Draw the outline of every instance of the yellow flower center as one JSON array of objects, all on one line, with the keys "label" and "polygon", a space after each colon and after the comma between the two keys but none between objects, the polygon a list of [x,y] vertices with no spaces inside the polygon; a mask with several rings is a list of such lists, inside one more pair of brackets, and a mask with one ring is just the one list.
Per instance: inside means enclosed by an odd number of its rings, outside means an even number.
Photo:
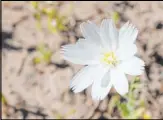
[{"label": "yellow flower center", "polygon": [[103,62],[107,64],[115,66],[118,62],[115,54],[113,53],[115,52],[110,51],[112,52],[108,52],[104,54],[101,60]]}]

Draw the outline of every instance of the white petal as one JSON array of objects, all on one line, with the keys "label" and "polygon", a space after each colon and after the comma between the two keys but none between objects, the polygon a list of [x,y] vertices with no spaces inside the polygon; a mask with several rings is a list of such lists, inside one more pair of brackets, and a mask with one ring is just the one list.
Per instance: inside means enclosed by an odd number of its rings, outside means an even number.
[{"label": "white petal", "polygon": [[95,66],[87,66],[80,70],[74,77],[71,82],[70,87],[75,93],[80,92],[82,91],[93,83],[94,77],[95,79],[97,75],[98,77],[98,73],[100,68],[98,65],[93,65]]},{"label": "white petal", "polygon": [[92,26],[94,30],[95,29],[98,34],[100,34],[100,29],[96,24],[91,21],[88,20],[88,24],[89,22]]},{"label": "white petal", "polygon": [[91,94],[93,99],[96,100],[101,100],[105,98],[109,92],[112,86],[112,84],[110,78],[110,72],[107,71],[109,70],[105,71],[107,70],[103,71],[100,72],[104,72],[100,75],[100,78],[96,78],[94,81],[93,85],[92,86],[92,93]]},{"label": "white petal", "polygon": [[104,19],[101,24],[100,30],[101,34],[100,33],[101,36],[103,45],[106,47],[106,46],[112,48],[110,49],[115,50],[117,46],[118,42],[118,32],[114,23],[113,20],[109,19]]},{"label": "white petal", "polygon": [[119,70],[120,69],[115,68],[113,69],[111,69],[111,80],[113,84],[113,85],[117,92],[121,95],[123,95],[127,93],[129,88],[128,83],[128,81],[124,73]]},{"label": "white petal", "polygon": [[78,64],[84,65],[93,64],[97,64],[98,62],[98,56],[100,53],[100,51],[98,47],[93,44],[92,44],[88,41],[84,39],[79,39],[77,43],[75,44],[71,44],[62,46],[61,53],[62,51],[63,57],[64,59],[73,63]]},{"label": "white petal", "polygon": [[95,23],[94,25],[93,23],[89,21],[90,22],[85,23],[87,22],[82,23],[80,26],[82,33],[85,39],[86,39],[92,42],[93,43],[95,43],[97,45],[101,45],[101,40],[100,36],[98,32],[100,31],[97,29],[99,27],[95,27]]},{"label": "white petal", "polygon": [[104,47],[108,47],[108,49],[111,49],[111,44],[112,46],[111,41],[111,40],[109,32],[109,26],[110,20],[104,19],[101,24],[100,29],[100,33],[101,31],[100,36],[101,34],[102,43]]},{"label": "white petal", "polygon": [[119,44],[134,43],[138,34],[138,30],[131,24],[130,25],[128,21],[127,23],[124,24],[121,28],[119,32]]},{"label": "white petal", "polygon": [[129,58],[135,55],[137,51],[137,46],[134,44],[127,43],[122,45],[117,49],[116,54],[119,60],[124,60]]},{"label": "white petal", "polygon": [[141,75],[143,73],[144,69],[144,65],[145,65],[144,61],[143,61],[139,58],[135,56],[132,57],[132,58],[122,62],[119,66],[119,67],[121,70],[122,71],[126,73],[126,74],[133,75]]}]

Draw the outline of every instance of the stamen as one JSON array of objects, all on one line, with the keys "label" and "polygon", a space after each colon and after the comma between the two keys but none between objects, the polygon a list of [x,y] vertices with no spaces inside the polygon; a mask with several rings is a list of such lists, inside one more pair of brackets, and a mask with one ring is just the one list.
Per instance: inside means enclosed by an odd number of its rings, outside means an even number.
[{"label": "stamen", "polygon": [[116,57],[114,53],[115,52],[108,52],[104,54],[101,60],[103,62],[107,64],[115,66],[118,62]]}]

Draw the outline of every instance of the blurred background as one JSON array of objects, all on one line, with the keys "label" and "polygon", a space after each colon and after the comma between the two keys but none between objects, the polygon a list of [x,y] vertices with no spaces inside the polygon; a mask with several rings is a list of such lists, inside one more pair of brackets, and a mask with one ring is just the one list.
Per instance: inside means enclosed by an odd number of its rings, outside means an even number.
[{"label": "blurred background", "polygon": [[[61,1],[31,2],[6,2],[8,1],[2,3],[2,83],[2,118],[18,118],[25,119],[29,118],[40,119],[54,118],[58,119],[73,118],[103,119],[106,118],[143,118],[141,119],[163,118],[163,1],[148,2],[132,1],[133,2],[125,1],[113,2],[109,1],[99,2],[85,2],[79,1],[65,2]],[[112,18],[116,24],[118,28],[129,20],[133,24],[139,29],[139,33],[136,43],[138,47],[138,56],[145,61],[146,65],[144,74],[137,77],[128,76],[130,83],[130,90],[129,94],[123,97],[118,95],[113,89],[103,101],[96,102],[92,100],[90,93],[91,87],[78,94],[74,94],[69,88],[69,84],[71,79],[78,70],[84,66],[75,65],[63,60],[62,56],[59,54],[60,48],[63,45],[76,42],[80,36],[82,37],[79,25],[83,22],[90,20],[99,25],[104,18]]]}]

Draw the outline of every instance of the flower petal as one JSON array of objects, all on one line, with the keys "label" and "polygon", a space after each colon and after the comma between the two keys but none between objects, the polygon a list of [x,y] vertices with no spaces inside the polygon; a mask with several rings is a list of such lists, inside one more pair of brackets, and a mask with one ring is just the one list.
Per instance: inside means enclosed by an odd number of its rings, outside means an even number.
[{"label": "flower petal", "polygon": [[100,53],[99,47],[98,47],[93,44],[92,44],[88,41],[84,39],[79,39],[77,43],[75,44],[71,44],[62,46],[61,53],[62,51],[63,57],[64,59],[73,63],[78,64],[84,65],[93,64],[97,64],[98,62],[98,57]]},{"label": "flower petal", "polygon": [[144,65],[145,65],[144,61],[143,61],[139,58],[135,56],[132,57],[132,58],[122,62],[123,63],[119,65],[119,67],[121,70],[122,71],[127,74],[132,75],[141,75],[143,73],[144,69]]},{"label": "flower petal", "polygon": [[98,34],[100,34],[100,29],[96,24],[89,20],[88,19],[88,23],[92,25],[93,29],[95,29]]},{"label": "flower petal", "polygon": [[129,88],[128,83],[128,81],[124,73],[119,70],[120,69],[115,68],[113,69],[111,69],[111,82],[112,82],[114,87],[119,94],[122,95],[126,94],[127,93]]},{"label": "flower petal", "polygon": [[99,33],[98,27],[96,25],[89,21],[90,22],[85,23],[87,22],[85,22],[80,25],[81,31],[85,39],[86,39],[91,42],[96,44],[97,45],[101,45],[101,39]]},{"label": "flower petal", "polygon": [[100,75],[100,78],[96,78],[94,81],[93,85],[92,86],[92,94],[91,94],[93,99],[96,100],[101,100],[105,98],[109,92],[112,86],[112,84],[110,78],[110,72],[107,70],[106,69],[103,73],[103,74]]},{"label": "flower petal", "polygon": [[94,77],[95,79],[98,75],[98,71],[99,73],[100,67],[98,65],[94,65],[92,66],[87,66],[80,70],[74,77],[71,82],[70,87],[75,93],[80,92],[82,91],[93,83]]},{"label": "flower petal", "polygon": [[136,27],[131,24],[130,25],[128,21],[127,23],[124,24],[121,28],[119,32],[119,45],[129,43],[134,43],[138,34],[138,30],[139,29],[135,28]]},{"label": "flower petal", "polygon": [[114,23],[112,19],[104,19],[101,24],[100,31],[102,33],[100,33],[102,40],[103,46],[108,47],[113,50],[115,50],[117,46],[118,42],[118,32]]},{"label": "flower petal", "polygon": [[129,58],[135,55],[137,51],[137,46],[134,44],[127,43],[122,45],[117,49],[116,54],[119,60],[124,60]]}]

